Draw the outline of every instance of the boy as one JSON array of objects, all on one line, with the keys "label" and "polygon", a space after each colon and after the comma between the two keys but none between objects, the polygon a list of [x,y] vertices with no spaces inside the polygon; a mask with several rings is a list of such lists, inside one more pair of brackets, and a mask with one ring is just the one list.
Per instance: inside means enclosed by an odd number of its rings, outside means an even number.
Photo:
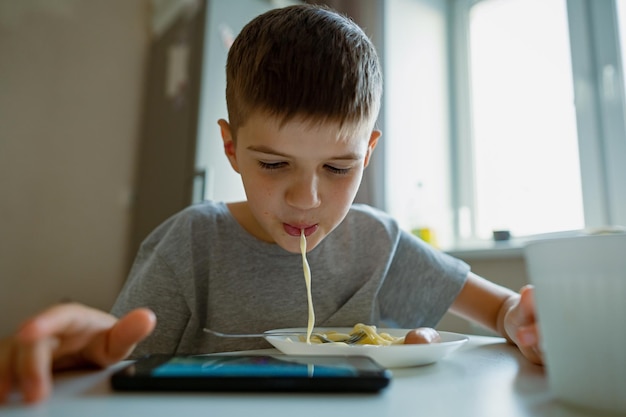
[{"label": "boy", "polygon": [[259,332],[273,328],[306,326],[307,302],[299,248],[301,232],[306,235],[317,326],[352,326],[357,323],[404,327],[434,326],[448,309],[499,332],[518,347],[532,361],[541,363],[531,288],[525,288],[519,295],[472,274],[465,263],[438,252],[402,230],[387,215],[369,207],[352,204],[365,169],[381,134],[374,128],[382,93],[382,80],[376,52],[365,34],[351,21],[327,9],[304,4],[271,11],[256,18],[244,28],[230,49],[227,66],[227,98],[229,121],[219,120],[226,155],[234,169],[241,175],[248,200],[229,204],[208,202],[188,208],[159,226],[143,243],[128,280],[110,315],[78,304],[57,305],[26,322],[16,334],[0,343],[0,400],[12,386],[18,386],[30,403],[46,397],[50,389],[50,370],[92,364],[104,366],[127,357],[134,350],[136,355],[152,352],[201,353],[267,347],[264,340],[218,339],[201,331],[205,326],[224,332]]}]

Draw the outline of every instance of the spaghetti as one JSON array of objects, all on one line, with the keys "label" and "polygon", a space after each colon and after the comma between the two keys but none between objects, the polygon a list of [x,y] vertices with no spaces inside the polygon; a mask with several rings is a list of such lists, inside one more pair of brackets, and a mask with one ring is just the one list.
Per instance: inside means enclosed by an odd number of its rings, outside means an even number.
[{"label": "spaghetti", "polygon": [[308,323],[306,337],[306,343],[311,345],[311,335],[314,327],[315,321],[315,317],[312,298],[311,285],[311,273],[309,265],[306,257],[307,245],[304,229],[301,229],[300,244],[302,259],[303,269],[306,287],[307,291],[308,309]]},{"label": "spaghetti", "polygon": [[[369,345],[377,345],[386,346],[400,344],[404,344],[405,337],[395,337],[385,332],[378,332],[376,326],[362,324],[360,323],[355,325],[349,333],[342,333],[334,331],[329,331],[322,334],[332,341],[337,343],[341,343],[356,334],[363,333],[366,335],[354,344]],[[322,343],[319,339],[315,338],[310,343]]]},{"label": "spaghetti", "polygon": [[[422,328],[409,332],[406,336],[398,337],[392,336],[388,333],[384,332],[378,332],[376,326],[359,323],[353,327],[351,332],[347,334],[334,331],[329,331],[323,335],[332,342],[341,343],[347,341],[350,337],[358,334],[362,335],[355,344],[366,345],[377,345],[384,346],[404,344],[429,343],[440,341],[439,335],[434,329],[426,328]],[[307,243],[304,229],[301,229],[300,240],[300,248],[301,252],[303,269],[307,293],[308,309],[308,322],[306,336],[303,341],[310,345],[312,343],[323,343],[319,338],[311,338],[315,323],[315,317],[313,305],[311,286],[311,272],[306,255],[307,249]],[[430,331],[424,334],[423,329]]]}]

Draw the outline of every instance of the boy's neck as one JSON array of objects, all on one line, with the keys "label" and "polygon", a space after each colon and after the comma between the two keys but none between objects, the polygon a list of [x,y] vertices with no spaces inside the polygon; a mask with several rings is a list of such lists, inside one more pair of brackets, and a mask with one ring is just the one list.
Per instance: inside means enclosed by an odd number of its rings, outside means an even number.
[{"label": "boy's neck", "polygon": [[273,239],[263,230],[250,210],[249,205],[247,201],[242,201],[236,202],[227,203],[226,205],[232,215],[239,224],[242,227],[250,234],[256,238],[265,242],[275,243]]}]

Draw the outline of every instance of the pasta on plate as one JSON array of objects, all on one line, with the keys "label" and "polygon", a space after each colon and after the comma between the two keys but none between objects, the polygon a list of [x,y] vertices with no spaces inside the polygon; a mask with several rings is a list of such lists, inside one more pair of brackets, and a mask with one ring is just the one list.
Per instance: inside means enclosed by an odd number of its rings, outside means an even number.
[{"label": "pasta on plate", "polygon": [[[376,326],[359,323],[355,325],[350,333],[343,333],[335,331],[330,331],[323,333],[327,338],[335,342],[340,343],[359,333],[364,333],[364,336],[357,342],[354,344],[381,345],[404,344],[404,337],[395,337],[385,332],[378,333]],[[320,339],[312,338],[310,343],[323,343]]]}]

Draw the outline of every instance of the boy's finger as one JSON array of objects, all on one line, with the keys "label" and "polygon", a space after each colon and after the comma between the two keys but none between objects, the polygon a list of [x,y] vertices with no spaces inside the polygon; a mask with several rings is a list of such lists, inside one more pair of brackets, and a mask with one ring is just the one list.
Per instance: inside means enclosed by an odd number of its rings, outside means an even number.
[{"label": "boy's finger", "polygon": [[55,305],[24,323],[17,334],[17,339],[23,343],[31,343],[43,338],[65,334],[78,333],[84,331],[92,331],[109,327],[114,324],[115,318],[104,312],[83,305],[71,303]]},{"label": "boy's finger", "polygon": [[153,330],[156,324],[156,316],[150,309],[137,309],[130,312],[119,320],[117,324],[110,330],[109,334],[107,350],[109,356],[115,360],[119,360],[125,358],[135,346],[138,343],[148,336]]},{"label": "boy's finger", "polygon": [[523,293],[521,294],[521,298],[520,303],[527,319],[526,323],[536,323],[536,309],[534,293],[534,287],[530,285],[523,287]]},{"label": "boy's finger", "polygon": [[45,338],[34,343],[24,344],[20,345],[15,354],[15,372],[16,378],[25,401],[31,403],[39,401],[45,398],[49,395],[51,388],[52,358],[52,352],[58,345],[58,340],[51,338]]},{"label": "boy's finger", "polygon": [[125,358],[131,353],[135,346],[152,332],[156,324],[156,317],[150,309],[140,308],[132,311],[118,320],[116,324],[109,330],[101,334],[98,339],[92,343],[87,355],[90,359],[101,366],[105,366],[116,362]]},{"label": "boy's finger", "polygon": [[519,347],[520,350],[525,357],[531,362],[538,365],[542,365],[544,363],[543,359],[543,355],[540,349],[536,346],[529,347]]},{"label": "boy's finger", "polygon": [[534,287],[529,285],[524,287],[520,291],[520,298],[518,306],[516,310],[514,319],[517,324],[517,329],[515,335],[516,343],[524,355],[532,362],[536,364],[543,364],[543,356],[540,345],[540,336],[539,327],[536,320],[536,309],[534,299]]},{"label": "boy's finger", "polygon": [[520,295],[520,299],[518,305],[512,310],[514,322],[519,326],[535,323],[534,287],[528,285],[522,288],[519,293]]},{"label": "boy's finger", "polygon": [[12,341],[7,339],[0,341],[0,404],[5,402],[12,387],[13,381],[13,370],[11,367],[14,362],[13,354],[14,350]]},{"label": "boy's finger", "polygon": [[539,344],[539,336],[538,327],[536,323],[528,325],[519,327],[516,334],[516,337],[518,341],[518,345],[527,347],[536,346]]}]

